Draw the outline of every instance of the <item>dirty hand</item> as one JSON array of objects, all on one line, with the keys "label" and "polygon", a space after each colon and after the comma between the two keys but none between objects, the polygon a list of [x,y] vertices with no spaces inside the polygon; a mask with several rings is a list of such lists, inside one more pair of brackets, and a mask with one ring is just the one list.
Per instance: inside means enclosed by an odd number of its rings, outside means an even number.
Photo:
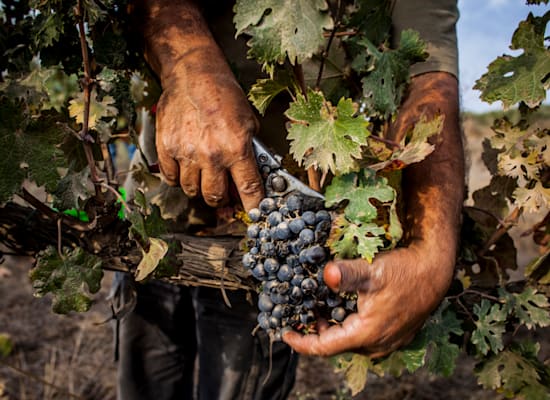
[{"label": "dirty hand", "polygon": [[161,171],[169,184],[175,185],[179,184],[190,198],[201,194],[208,205],[215,207],[225,204],[228,199],[229,175],[232,179],[245,208],[249,209],[256,206],[263,196],[261,180],[252,149],[252,137],[256,132],[258,124],[244,94],[230,71],[209,70],[203,66],[195,69],[186,64],[175,67],[174,76],[164,83],[164,90],[158,103],[157,114],[157,149]]},{"label": "dirty hand", "polygon": [[335,291],[358,292],[357,312],[348,316],[342,324],[329,327],[325,321],[320,321],[318,334],[302,335],[296,332],[286,332],[282,339],[300,353],[326,356],[349,351],[356,351],[375,357],[383,356],[410,342],[445,294],[453,275],[460,220],[460,211],[463,198],[463,153],[458,118],[458,89],[456,79],[445,73],[429,73],[413,78],[408,97],[393,128],[393,137],[397,139],[424,113],[429,117],[440,114],[445,117],[444,126],[435,150],[427,159],[405,169],[403,193],[406,209],[404,223],[406,235],[404,239],[405,246],[376,256],[372,264],[364,260],[334,260],[325,266],[324,278],[328,287]]}]

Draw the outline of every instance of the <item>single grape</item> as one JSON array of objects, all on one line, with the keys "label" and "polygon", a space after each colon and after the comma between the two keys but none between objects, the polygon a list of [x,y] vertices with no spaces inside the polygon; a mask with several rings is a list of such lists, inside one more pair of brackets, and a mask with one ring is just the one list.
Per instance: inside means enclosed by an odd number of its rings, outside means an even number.
[{"label": "single grape", "polygon": [[282,319],[290,315],[291,311],[290,307],[288,305],[284,304],[278,304],[273,307],[272,313],[272,317],[273,316],[277,318]]},{"label": "single grape", "polygon": [[346,312],[344,308],[342,307],[336,307],[332,309],[331,314],[331,318],[338,322],[342,322],[344,320],[346,316]]},{"label": "single grape", "polygon": [[303,250],[304,246],[304,242],[299,238],[296,239],[290,242],[289,247],[290,251],[294,254],[296,255],[300,253]]},{"label": "single grape", "polygon": [[357,301],[354,299],[348,299],[345,304],[345,308],[350,311],[356,311],[357,307]]},{"label": "single grape", "polygon": [[274,257],[276,254],[276,249],[275,245],[271,242],[265,242],[261,244],[260,251],[261,255],[265,256],[266,257]]},{"label": "single grape", "polygon": [[311,322],[315,321],[315,315],[313,311],[312,310],[308,310],[307,312],[300,314],[300,322],[306,325],[311,323]]},{"label": "single grape", "polygon": [[331,221],[331,217],[329,212],[325,210],[320,210],[316,212],[316,223],[318,223],[322,221]]},{"label": "single grape", "polygon": [[270,293],[270,297],[273,303],[278,304],[288,304],[290,299],[288,295],[275,292]]},{"label": "single grape", "polygon": [[244,253],[242,258],[242,262],[243,266],[247,269],[249,269],[253,267],[255,262],[255,257],[254,257],[249,253]]},{"label": "single grape", "polygon": [[326,256],[326,252],[324,248],[319,245],[315,245],[307,249],[308,250],[306,256],[307,262],[311,264],[318,264],[325,260]]},{"label": "single grape", "polygon": [[279,211],[283,217],[285,217],[289,216],[290,212],[290,211],[286,205],[286,204],[279,206]]},{"label": "single grape", "polygon": [[294,286],[301,286],[302,281],[306,278],[305,277],[303,274],[295,274],[292,279],[291,278],[290,284]]},{"label": "single grape", "polygon": [[280,319],[272,315],[272,316],[269,317],[269,324],[271,328],[275,329],[279,327],[280,327]]},{"label": "single grape", "polygon": [[290,291],[290,296],[289,294],[290,299],[297,303],[301,301],[303,297],[303,295],[302,291],[299,286],[292,286],[291,290]]},{"label": "single grape", "polygon": [[271,241],[272,237],[271,238],[271,233],[270,229],[266,228],[262,229],[261,229],[258,236],[259,240],[263,242]]},{"label": "single grape", "polygon": [[260,226],[257,224],[250,224],[247,228],[247,237],[253,239],[259,238],[258,237],[261,230]]},{"label": "single grape", "polygon": [[255,267],[252,270],[252,274],[255,278],[259,280],[263,280],[265,279],[267,275],[263,264],[261,263],[257,263]]},{"label": "single grape", "polygon": [[250,248],[249,253],[252,255],[257,255],[259,252],[259,248],[255,246],[254,246]]},{"label": "single grape", "polygon": [[287,240],[290,236],[290,232],[289,226],[287,222],[283,221],[277,225],[275,232],[275,238],[279,240]]},{"label": "single grape", "polygon": [[314,231],[308,228],[304,228],[299,234],[299,239],[301,239],[305,245],[308,245],[314,242],[315,238],[315,236]]},{"label": "single grape", "polygon": [[303,202],[301,197],[295,194],[291,194],[287,197],[286,202],[287,200],[287,206],[290,211],[297,211],[301,210]]},{"label": "single grape", "polygon": [[302,303],[303,307],[307,310],[312,310],[314,309],[316,304],[316,300],[313,297],[309,296],[304,296]]},{"label": "single grape", "polygon": [[254,223],[259,221],[261,217],[261,211],[257,208],[253,208],[248,211],[248,215],[251,221],[254,222]]},{"label": "single grape", "polygon": [[270,327],[270,323],[269,321],[270,317],[269,313],[264,312],[260,312],[257,317],[257,321],[261,328],[265,330],[269,329]]},{"label": "single grape", "polygon": [[276,258],[269,257],[271,258],[266,258],[264,262],[264,268],[267,273],[271,275],[272,274],[276,274],[279,269],[279,263]]},{"label": "single grape", "polygon": [[316,222],[316,215],[313,211],[309,211],[309,210],[303,213],[301,217],[305,223],[306,224],[310,226],[315,226]]},{"label": "single grape", "polygon": [[262,214],[266,215],[277,209],[277,207],[275,199],[267,197],[267,198],[262,199],[259,204],[259,210],[260,210]]},{"label": "single grape", "polygon": [[258,301],[258,307],[260,311],[265,312],[269,312],[273,310],[274,305],[269,295],[265,293],[261,293],[259,296]]},{"label": "single grape", "polygon": [[328,307],[333,308],[338,306],[343,303],[341,302],[343,301],[341,297],[338,295],[329,295],[325,300]]},{"label": "single grape", "polygon": [[306,227],[305,223],[303,219],[299,217],[296,218],[291,220],[288,224],[290,230],[295,234],[299,234]]},{"label": "single grape", "polygon": [[290,281],[294,275],[294,271],[293,270],[288,264],[285,264],[281,265],[277,273],[277,278],[281,281]]},{"label": "single grape", "polygon": [[313,279],[311,278],[306,278],[302,281],[301,286],[302,292],[307,295],[307,294],[311,294],[315,292],[317,290],[318,286],[317,282]]},{"label": "single grape", "polygon": [[269,226],[274,227],[281,223],[283,219],[283,218],[280,212],[278,211],[273,211],[268,215],[267,220]]}]

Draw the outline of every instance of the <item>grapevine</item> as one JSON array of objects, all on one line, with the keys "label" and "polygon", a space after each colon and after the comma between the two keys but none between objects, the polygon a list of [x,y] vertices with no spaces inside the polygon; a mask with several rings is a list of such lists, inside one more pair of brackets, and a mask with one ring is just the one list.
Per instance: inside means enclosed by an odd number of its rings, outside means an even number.
[{"label": "grapevine", "polygon": [[[85,311],[102,278],[102,267],[133,273],[138,281],[152,277],[179,282],[176,277],[186,243],[169,235],[168,224],[187,200],[178,189],[168,189],[147,161],[128,172],[138,188],[126,202],[113,149],[126,150],[128,143],[143,152],[136,134],[142,111],[151,109],[161,90],[145,66],[126,15],[126,3],[111,0],[63,2],[56,0],[0,3],[0,70],[0,163],[0,237],[3,254],[31,254],[38,260],[30,276],[37,295],[53,294],[55,312]],[[245,217],[239,214],[229,219],[240,233],[247,231],[243,254],[236,258],[245,268],[234,282],[224,281],[228,271],[218,272],[223,289],[259,290],[258,324],[277,340],[286,327],[312,333],[319,317],[338,323],[354,310],[354,294],[333,294],[322,284],[323,266],[330,257],[374,259],[378,253],[399,247],[402,234],[399,191],[402,169],[427,157],[444,122],[438,117],[419,121],[403,142],[392,142],[384,136],[406,93],[411,65],[426,58],[426,48],[416,31],[404,31],[396,47],[389,46],[390,22],[387,2],[327,2],[323,0],[286,2],[238,0],[234,8],[235,33],[248,39],[249,55],[259,63],[266,74],[249,89],[247,97],[260,114],[269,114],[273,100],[287,95],[288,140],[294,163],[307,172],[310,186],[325,193],[325,207],[306,208],[296,196],[266,199]],[[528,334],[549,326],[550,131],[536,122],[549,88],[550,52],[546,35],[550,12],[537,16],[530,13],[513,34],[510,48],[521,54],[499,56],[475,84],[485,102],[501,102],[504,109],[516,108],[515,117],[495,119],[493,137],[485,139],[483,159],[492,177],[489,185],[472,193],[472,204],[464,207],[461,243],[455,278],[446,298],[410,344],[377,361],[358,354],[340,356],[335,360],[355,394],[365,387],[368,371],[380,375],[413,372],[422,367],[435,374],[451,375],[460,353],[475,359],[478,384],[512,397],[550,399],[550,371],[547,361],[539,359],[540,344]],[[525,214],[542,215],[524,235],[532,238],[541,253],[527,266],[522,282],[509,282],[508,271],[516,269],[516,250],[509,232]],[[30,188],[35,184],[48,193],[42,197]]]}]

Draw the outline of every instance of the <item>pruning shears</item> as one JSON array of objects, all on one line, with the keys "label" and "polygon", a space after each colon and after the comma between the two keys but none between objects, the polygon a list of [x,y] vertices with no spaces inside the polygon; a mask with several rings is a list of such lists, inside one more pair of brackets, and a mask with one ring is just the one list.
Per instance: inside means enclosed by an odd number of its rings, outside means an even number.
[{"label": "pruning shears", "polygon": [[324,201],[324,196],[320,193],[312,189],[282,167],[282,157],[271,153],[257,138],[253,138],[253,147],[257,164],[261,174],[264,179],[264,184],[267,197],[282,197],[292,192],[298,192],[303,195],[317,200]]}]

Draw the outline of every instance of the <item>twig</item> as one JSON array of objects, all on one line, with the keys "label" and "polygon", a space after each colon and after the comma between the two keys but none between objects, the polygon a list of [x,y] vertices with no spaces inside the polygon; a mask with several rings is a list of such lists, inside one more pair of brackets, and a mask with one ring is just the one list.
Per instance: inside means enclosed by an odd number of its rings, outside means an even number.
[{"label": "twig", "polygon": [[394,148],[401,148],[401,145],[398,143],[394,141],[378,136],[371,135],[369,138],[370,139],[386,144]]},{"label": "twig", "polygon": [[343,4],[340,0],[338,3],[338,9],[337,14],[335,19],[335,25],[330,34],[324,51],[321,56],[321,60],[315,86],[316,89],[319,89],[322,78],[323,73],[326,60],[327,60],[332,43],[336,34],[337,29],[340,27],[340,21],[343,9]]},{"label": "twig", "polygon": [[124,199],[121,194],[110,185],[109,184],[101,183],[101,186],[112,192],[123,205],[129,212],[132,212],[132,208],[129,205]]},{"label": "twig", "polygon": [[102,202],[102,193],[99,188],[99,184],[101,180],[98,174],[95,163],[91,146],[93,139],[88,133],[89,125],[90,103],[92,89],[94,84],[91,74],[91,70],[85,31],[84,22],[82,15],[82,1],[78,0],[75,12],[77,18],[80,43],[83,61],[84,75],[82,83],[84,98],[83,123],[80,135],[88,164],[90,168],[90,173],[93,184],[94,183],[96,195],[99,201]]},{"label": "twig", "polygon": [[500,223],[498,228],[491,236],[485,244],[482,250],[477,255],[481,257],[485,255],[491,248],[502,236],[508,232],[508,230],[515,226],[518,220],[521,213],[521,207],[516,207],[504,220],[502,223]]}]

